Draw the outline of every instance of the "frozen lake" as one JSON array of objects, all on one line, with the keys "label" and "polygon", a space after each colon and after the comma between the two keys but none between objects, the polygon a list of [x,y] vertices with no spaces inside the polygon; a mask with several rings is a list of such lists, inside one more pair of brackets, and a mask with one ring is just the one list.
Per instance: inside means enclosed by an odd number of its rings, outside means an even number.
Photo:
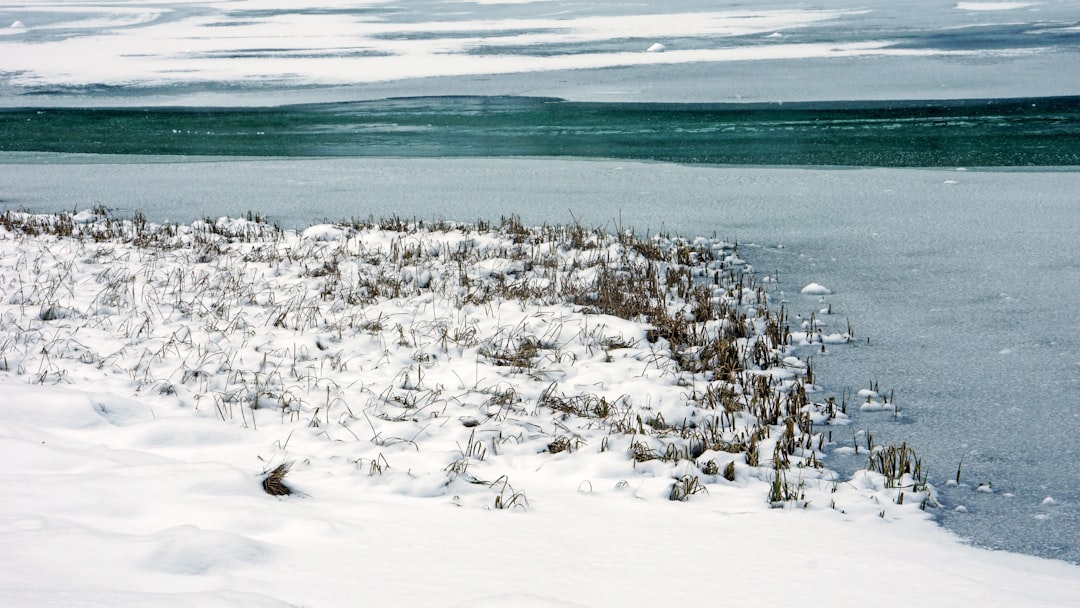
[{"label": "frozen lake", "polygon": [[[1014,2],[767,2],[745,5],[699,0],[646,3],[545,0],[455,0],[189,1],[95,0],[77,3],[16,0],[0,5],[0,108],[0,134],[13,135],[0,154],[0,207],[55,211],[104,204],[124,214],[141,208],[151,218],[177,221],[257,210],[285,226],[302,227],[318,219],[368,215],[471,220],[517,213],[525,223],[570,222],[739,238],[744,255],[762,271],[778,273],[793,309],[808,313],[822,304],[797,292],[811,280],[829,286],[835,323],[851,321],[863,343],[815,358],[821,378],[830,391],[865,388],[872,381],[894,391],[902,415],[856,413],[857,429],[870,429],[880,441],[907,441],[919,450],[944,496],[943,525],[982,545],[1080,562],[1080,456],[1075,438],[1080,430],[1080,338],[1075,330],[1080,284],[1080,171],[1076,170],[1075,98],[1080,94],[1080,6],[1073,0]],[[272,150],[225,149],[222,140],[201,137],[206,149],[149,147],[156,156],[49,154],[24,150],[140,152],[136,149],[93,149],[148,137],[135,123],[190,110],[212,130],[224,124],[208,107],[344,104],[395,97],[452,95],[560,98],[576,102],[757,103],[1004,99],[1072,96],[1069,122],[1040,113],[1023,129],[1024,138],[990,135],[997,127],[985,115],[923,124],[943,130],[913,146],[923,163],[895,157],[918,125],[877,122],[868,139],[823,140],[814,119],[775,122],[770,148],[751,164],[934,165],[936,169],[725,167],[642,162],[640,133],[597,132],[593,149],[560,152],[539,146],[533,155],[567,154],[594,158],[177,158],[163,153],[305,156],[304,141],[327,148],[343,133],[342,123],[286,125]],[[58,108],[107,108],[122,119],[93,136],[60,122],[21,124]],[[392,131],[400,149],[402,125],[422,128],[398,116],[349,139],[342,156],[379,154],[378,137]],[[793,154],[794,142],[826,144],[832,160],[815,163]],[[494,140],[478,129],[466,156],[500,155]],[[1058,164],[1072,167],[959,171],[955,165]],[[405,156],[456,156],[462,141],[453,139]],[[652,147],[683,148],[698,135],[672,132]],[[943,488],[963,460],[962,486]],[[604,160],[617,149],[636,148],[622,160]],[[81,130],[107,113],[82,116]],[[993,493],[975,492],[980,483],[992,483]]]},{"label": "frozen lake", "polygon": [[[518,213],[526,224],[579,221],[583,223],[738,238],[745,256],[763,272],[778,272],[792,309],[807,314],[821,307],[816,298],[797,294],[811,280],[833,289],[831,321],[843,330],[850,319],[862,343],[814,358],[822,383],[832,392],[863,389],[872,381],[894,392],[902,415],[854,413],[858,429],[869,429],[880,442],[906,441],[918,448],[943,496],[942,523],[978,544],[1080,562],[1080,456],[1076,442],[1080,419],[1073,397],[1080,388],[1080,342],[1074,329],[1080,273],[1078,170],[961,171],[938,169],[803,169],[711,167],[595,160],[513,159],[371,159],[170,161],[162,158],[5,155],[0,168],[5,208],[68,209],[104,203],[124,214],[141,208],[153,219],[187,220],[257,209],[286,226],[301,227],[318,218],[397,214],[404,217],[469,220]],[[944,488],[963,460],[962,487]],[[862,467],[862,456],[844,463],[838,456],[833,465]],[[979,483],[992,483],[994,493],[975,492]],[[1058,504],[1040,504],[1051,495]]]},{"label": "frozen lake", "polygon": [[0,8],[0,105],[272,105],[434,95],[515,95],[599,101],[721,102],[880,99],[946,99],[1080,95],[1080,80],[1075,76],[1080,46],[1080,7],[1071,0],[1020,2],[945,2],[934,0],[868,4],[854,0],[803,2],[772,0],[750,4],[701,0],[633,3],[592,0],[321,0],[316,2],[251,0],[236,2],[201,0],[161,3],[142,0],[92,0],[74,5],[40,0],[12,0]]}]

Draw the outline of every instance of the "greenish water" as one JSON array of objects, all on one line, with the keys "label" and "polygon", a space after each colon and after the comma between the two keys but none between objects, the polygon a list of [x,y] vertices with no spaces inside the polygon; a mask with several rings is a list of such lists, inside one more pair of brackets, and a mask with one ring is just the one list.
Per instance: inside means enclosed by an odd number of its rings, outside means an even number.
[{"label": "greenish water", "polygon": [[988,166],[1080,166],[1080,97],[932,102],[852,102],[780,104],[743,104],[584,103],[545,98],[501,97],[424,97],[353,103],[262,108],[175,108],[119,109],[25,108],[0,111],[0,150],[78,153],[235,156],[450,157],[567,156],[716,164],[911,167]]}]

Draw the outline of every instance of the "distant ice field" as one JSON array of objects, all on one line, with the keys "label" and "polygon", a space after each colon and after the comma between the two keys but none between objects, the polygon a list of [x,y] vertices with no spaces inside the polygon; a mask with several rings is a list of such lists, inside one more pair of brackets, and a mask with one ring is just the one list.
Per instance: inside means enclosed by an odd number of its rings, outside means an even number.
[{"label": "distant ice field", "polygon": [[868,5],[854,1],[803,3],[776,1],[743,5],[689,0],[644,3],[596,2],[477,2],[450,0],[192,1],[163,3],[136,0],[66,4],[36,0],[17,0],[0,6],[0,102],[4,105],[161,103],[251,105],[366,99],[415,94],[534,95],[605,101],[782,101],[836,99],[1016,97],[1080,94],[1080,79],[1054,76],[1074,72],[1080,53],[1080,7],[1070,1],[955,3],[928,1]]}]

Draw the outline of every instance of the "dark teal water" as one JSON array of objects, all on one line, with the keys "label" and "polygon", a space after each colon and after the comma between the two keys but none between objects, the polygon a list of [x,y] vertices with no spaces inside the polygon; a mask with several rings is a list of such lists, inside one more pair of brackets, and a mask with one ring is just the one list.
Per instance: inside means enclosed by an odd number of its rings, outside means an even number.
[{"label": "dark teal water", "polygon": [[853,102],[778,104],[583,103],[546,98],[496,97],[424,97],[353,103],[262,108],[162,108],[142,109],[26,108],[0,111],[0,150],[116,154],[304,157],[309,156],[374,157],[589,157],[718,164],[910,167],[1080,165],[1080,97],[926,102]]}]

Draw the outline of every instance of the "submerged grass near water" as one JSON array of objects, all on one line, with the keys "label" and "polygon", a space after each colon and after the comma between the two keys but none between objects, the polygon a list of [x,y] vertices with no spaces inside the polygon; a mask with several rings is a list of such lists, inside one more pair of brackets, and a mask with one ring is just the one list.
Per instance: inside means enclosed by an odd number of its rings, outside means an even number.
[{"label": "submerged grass near water", "polygon": [[[125,416],[212,416],[227,426],[274,431],[279,439],[253,458],[262,463],[262,488],[273,496],[315,496],[328,475],[346,476],[372,490],[495,509],[529,509],[537,497],[519,478],[532,478],[548,459],[580,491],[611,488],[677,501],[708,499],[710,486],[743,486],[774,507],[845,509],[852,501],[879,504],[881,518],[899,509],[934,506],[933,493],[911,448],[869,445],[868,469],[845,481],[823,464],[833,443],[831,429],[847,424],[846,403],[819,398],[811,357],[852,339],[850,324],[827,320],[827,309],[794,329],[770,277],[758,277],[733,244],[714,238],[635,237],[632,231],[609,233],[576,225],[528,228],[512,217],[493,225],[353,219],[292,233],[258,218],[203,220],[189,225],[150,224],[141,214],[123,220],[99,209],[49,215],[7,212],[0,216],[0,264],[3,269],[0,364],[10,382],[91,387],[143,403],[146,410]],[[106,403],[100,414],[115,417]]]}]

